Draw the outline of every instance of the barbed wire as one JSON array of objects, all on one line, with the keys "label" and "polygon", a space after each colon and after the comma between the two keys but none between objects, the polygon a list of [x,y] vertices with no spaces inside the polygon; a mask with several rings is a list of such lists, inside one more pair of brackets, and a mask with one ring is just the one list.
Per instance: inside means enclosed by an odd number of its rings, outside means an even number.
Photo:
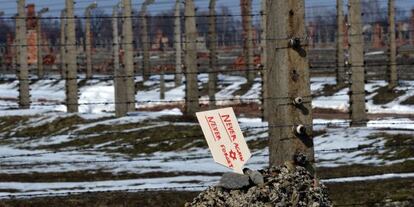
[{"label": "barbed wire", "polygon": [[[63,44],[59,43],[51,44],[47,43],[19,44],[18,43],[6,45],[4,44],[0,44],[0,47],[32,47],[36,46],[41,47],[54,47],[77,46],[102,46],[127,45],[131,44],[135,45],[139,43],[142,44],[149,43],[153,44],[154,41],[145,42],[141,41],[134,41],[131,43],[119,42],[121,43],[105,43],[93,42],[89,44],[85,43],[86,42],[80,43],[79,42],[72,44]],[[247,39],[242,39],[238,41],[242,41],[247,42],[251,41],[253,42],[257,42],[265,40],[289,40],[293,37],[286,37],[280,38],[264,38],[260,37]],[[182,40],[178,41],[172,40],[168,42],[172,44],[175,43],[204,43],[208,41],[208,39],[204,40],[196,40],[198,39],[190,41],[188,40]],[[242,31],[246,32],[251,31],[259,31],[259,28],[254,28],[250,30],[242,29],[236,29],[232,30],[233,32]],[[362,34],[349,34],[335,35],[338,36],[345,36],[349,37],[356,36],[364,36],[368,35],[364,33]],[[308,35],[299,39],[306,40],[313,39],[312,35]],[[157,32],[150,32],[145,36],[157,35]],[[413,32],[414,29],[404,31],[407,32]],[[331,42],[335,44],[335,41]],[[259,46],[263,48],[263,45]],[[200,26],[201,23],[197,25]],[[140,37],[143,35],[141,33]]]},{"label": "barbed wire", "polygon": [[[65,43],[65,44],[58,43],[56,44],[43,44],[45,43],[40,44],[36,43],[32,44],[11,44],[7,45],[1,44],[0,47],[32,47],[36,46],[43,47],[61,47],[88,46],[100,46],[129,45],[135,45],[139,43],[143,44],[148,43],[154,44],[154,41],[142,42],[144,41],[136,41],[134,40],[133,42],[129,42],[109,43],[89,43],[91,44],[81,43],[77,42],[72,44]],[[259,38],[254,38],[242,40],[239,41],[252,42],[257,42],[260,40],[289,40],[293,38],[291,37],[283,37],[279,38],[265,38],[267,39]],[[168,42],[170,43],[183,43],[181,44],[190,43],[205,43],[209,40],[199,40],[196,39],[192,40],[185,40],[176,41],[174,40]],[[308,39],[307,35],[306,37],[301,37],[302,40]],[[202,52],[198,48],[197,51]],[[186,51],[192,51],[187,49]]]},{"label": "barbed wire", "polygon": [[[38,19],[55,20],[86,19],[124,19],[128,18],[135,19],[144,19],[148,18],[148,16],[138,15],[124,15],[115,17],[111,16],[91,16],[89,17],[85,16],[63,17],[57,16],[47,17],[24,17],[16,16],[4,17],[0,17],[0,19],[7,20],[15,20],[22,19],[27,20],[34,19],[32,20]],[[165,15],[159,16],[157,17],[166,18],[187,18],[206,17],[204,18],[213,17],[244,17],[248,16],[249,17],[262,16],[265,14],[259,13],[257,14],[249,14],[245,15],[241,14],[218,14],[211,16],[213,15],[208,14],[186,15],[178,15],[180,16],[172,15]]]},{"label": "barbed wire", "polygon": [[[212,158],[212,155],[199,156],[179,157],[176,156],[172,157],[156,158],[152,157],[136,158],[123,158],[119,159],[91,160],[69,161],[38,162],[30,163],[4,164],[6,159],[14,158],[33,157],[37,156],[46,155],[69,152],[75,152],[73,148],[72,151],[67,150],[59,151],[46,152],[36,153],[5,156],[0,157],[0,158],[4,160],[0,163],[0,167],[4,168],[29,167],[40,166],[63,165],[93,164],[102,163],[120,163],[129,162],[152,161],[163,161],[167,162],[172,160],[175,161],[187,161]],[[389,144],[385,146],[380,146],[360,145],[356,147],[344,148],[326,149],[314,150],[315,153],[345,153],[362,152],[366,152],[376,150],[381,150],[406,149],[414,149],[414,144],[410,143],[401,143],[399,144]],[[99,150],[87,150],[80,153],[86,153],[99,152]],[[266,157],[269,155],[255,155],[262,157]],[[13,160],[9,162],[15,162]]]},{"label": "barbed wire", "polygon": [[[224,98],[212,100],[208,99],[203,99],[201,96],[199,99],[193,100],[189,99],[173,100],[149,100],[139,101],[139,100],[123,102],[106,101],[98,102],[76,103],[71,104],[71,103],[62,102],[52,103],[35,103],[34,105],[31,100],[31,106],[49,106],[72,105],[104,105],[127,104],[136,104],[157,103],[173,103],[196,102],[200,102],[200,104],[204,102],[224,102],[229,101],[246,103],[267,100],[285,100],[287,103],[280,103],[280,105],[290,105],[290,104],[294,105],[293,100],[297,97],[269,97],[247,98]],[[330,97],[350,95],[349,91],[348,93],[339,93],[331,95]],[[309,98],[320,97],[316,95],[311,95],[309,96],[303,96],[304,99]],[[9,107],[9,104],[0,104],[0,107]],[[358,93],[351,93],[357,95],[366,94],[366,92],[362,92]],[[304,100],[304,104],[310,103],[312,102]],[[386,100],[388,99],[383,99]],[[333,100],[336,101],[338,100]]]},{"label": "barbed wire", "polygon": [[[52,20],[56,20],[79,19],[122,19],[129,18],[136,19],[159,18],[163,19],[174,18],[192,18],[197,17],[202,18],[219,17],[217,18],[226,17],[243,17],[250,16],[248,17],[264,16],[268,15],[264,11],[260,10],[259,12],[250,14],[219,14],[211,15],[206,12],[199,12],[195,15],[184,15],[162,14],[158,14],[152,15],[147,13],[146,15],[141,14],[125,15],[114,17],[110,14],[106,14],[98,16],[97,15],[87,16],[82,16],[74,15],[74,17],[49,16],[45,16],[37,17],[39,16],[31,17],[27,16],[21,17],[17,15],[13,16],[6,16],[0,17],[0,20],[8,20],[27,19],[25,20],[31,19],[38,20],[36,19]],[[327,18],[331,18],[335,19],[337,15],[315,15],[313,16],[306,16],[306,19],[317,19],[326,17]],[[365,21],[360,24],[375,23],[385,23],[384,20],[377,20],[375,21]],[[372,14],[384,14],[384,12],[381,11],[377,12],[362,12],[361,15]],[[399,10],[399,12],[410,12],[410,9],[405,9],[403,10]],[[113,8],[113,6],[104,7],[100,6],[99,8]],[[174,10],[168,9],[164,12],[171,12]],[[74,11],[81,9],[82,8],[74,8]]]},{"label": "barbed wire", "polygon": [[[143,73],[137,73],[133,75],[116,75],[104,77],[92,77],[88,78],[79,76],[75,78],[71,78],[67,77],[63,78],[48,77],[40,78],[29,78],[25,79],[21,78],[5,77],[0,77],[0,80],[7,81],[25,80],[28,81],[49,80],[80,80],[84,79],[95,80],[112,80],[116,78],[131,78],[140,77],[144,74]],[[265,69],[251,68],[252,69],[246,68],[248,69],[230,69],[214,70],[210,70],[195,72],[174,72],[166,71],[162,73],[164,74],[163,75],[190,74],[195,74],[197,75],[215,73],[231,73],[244,72],[255,71],[259,72],[264,70]],[[156,73],[154,74],[156,75],[162,75],[161,71],[160,73]],[[150,75],[155,73],[153,73],[145,73],[145,75]]]},{"label": "barbed wire", "polygon": [[[382,123],[380,122],[368,122],[371,121],[378,121],[376,120],[369,120],[357,122],[353,122],[350,120],[345,120],[343,121],[337,121],[326,123],[316,123],[309,125],[305,125],[305,127],[323,126],[326,127],[343,127],[347,128],[351,124],[364,124],[384,126],[390,125],[414,124],[414,120],[412,121],[386,121]],[[139,129],[135,131],[116,131],[88,133],[68,133],[64,134],[60,133],[53,136],[42,136],[14,137],[3,136],[0,140],[19,139],[47,138],[47,137],[51,138],[55,136],[69,136],[69,138],[74,137],[82,136],[91,137],[108,136],[126,134],[131,134],[135,133],[139,131]],[[60,150],[35,153],[24,154],[7,156],[0,156],[0,159],[4,159],[17,157],[34,156],[57,153],[68,152],[73,152],[77,151],[82,150],[86,152],[94,152],[97,150],[90,150],[89,151],[90,147],[82,147],[78,148],[71,148],[67,150]],[[283,124],[281,125],[270,125],[262,126],[242,127],[241,130],[243,131],[247,131],[255,129],[267,129],[276,128],[295,127],[299,124]],[[321,152],[330,152],[347,151],[358,150],[366,148],[371,148],[374,146],[359,146],[355,148],[343,148],[324,150],[318,150]],[[204,136],[200,133],[199,135],[193,136],[186,136],[184,135],[180,138],[195,139]],[[398,145],[387,145],[386,147],[411,146],[413,144],[404,145],[406,144],[400,144]],[[143,158],[138,160],[143,161],[150,159],[148,158]],[[130,158],[125,160],[131,160]],[[165,158],[160,159],[164,160]]]},{"label": "barbed wire", "polygon": [[[348,126],[351,124],[361,124],[378,125],[382,126],[387,125],[395,125],[410,124],[414,124],[414,120],[412,121],[393,121],[391,122],[386,120],[385,122],[374,122],[379,120],[368,120],[364,121],[354,122],[350,120],[346,120],[342,121],[337,121],[325,123],[315,123],[308,125],[303,126],[309,127],[320,126],[331,127],[335,127]],[[60,133],[53,136],[61,136],[65,135],[70,137],[83,136],[90,136],[94,137],[99,136],[112,135],[129,134],[139,132],[137,131],[141,131],[139,129],[135,131],[134,130],[130,131],[112,131],[101,133],[97,132],[91,133],[86,133],[82,132],[76,133],[71,133],[69,132],[64,134]],[[291,127],[298,126],[298,124],[284,124],[282,125],[268,125],[260,126],[242,127],[241,130],[244,131],[248,131],[254,129],[265,129],[274,128]],[[0,138],[18,139],[46,138],[42,135],[38,136],[18,137],[9,137],[15,135],[10,135],[8,136],[1,136]],[[183,136],[188,139],[195,138],[199,138],[202,134],[195,136]],[[17,133],[16,131],[11,131],[10,134]],[[371,123],[370,121],[375,121]]]},{"label": "barbed wire", "polygon": [[[137,100],[129,102],[130,101],[121,102],[109,101],[93,102],[73,103],[69,103],[57,101],[29,101],[30,105],[34,107],[41,106],[45,107],[50,106],[61,106],[65,105],[67,106],[71,105],[84,106],[109,105],[126,104],[180,104],[197,102],[201,105],[207,103],[219,103],[228,102],[227,105],[237,104],[241,104],[262,103],[266,100],[277,100],[286,101],[283,103],[278,103],[277,106],[291,105],[295,105],[294,100],[297,97],[269,97],[247,98],[237,97],[233,98],[209,99],[201,98],[194,100],[185,99],[175,100],[166,100],[162,99],[158,100],[145,100],[141,101]],[[320,101],[335,102],[340,101],[349,102],[349,99],[329,99],[335,97],[355,95],[370,95],[371,93],[367,91],[363,92],[353,93],[352,92],[342,93],[337,93],[326,96],[322,94],[313,94],[309,96],[300,97],[305,99],[310,98],[314,99],[317,98],[323,98],[314,101]],[[3,110],[15,110],[20,109],[16,106],[14,108],[12,104],[0,104],[0,107],[9,107],[7,108],[3,108]],[[369,99],[366,99],[362,101],[353,101],[353,103],[366,103],[370,101]],[[376,98],[377,101],[389,101],[389,99],[385,98]],[[309,104],[313,102],[304,100],[302,104]],[[414,88],[405,88],[404,91],[414,90]]]},{"label": "barbed wire", "polygon": [[[0,79],[2,81],[14,81],[18,80],[27,81],[50,80],[75,80],[73,79],[80,80],[84,79],[91,80],[112,80],[116,78],[140,77],[144,74],[145,75],[171,75],[184,74],[182,75],[191,74],[198,74],[196,75],[215,73],[227,73],[246,72],[255,71],[257,72],[268,71],[268,69],[257,67],[253,67],[255,68],[235,69],[233,68],[217,70],[204,70],[196,72],[184,72],[186,71],[179,72],[175,72],[167,71],[155,73],[137,73],[133,75],[122,75],[102,77],[81,77],[71,78],[67,77],[63,78],[50,77],[36,78],[25,78],[7,77],[1,76]],[[384,67],[393,65],[400,66],[413,66],[414,63],[399,63],[393,64],[387,63],[385,64],[381,63],[377,64],[367,63],[362,64],[352,64],[344,66],[346,68],[352,73],[352,68],[367,67]],[[339,68],[336,66],[314,66],[310,64],[308,69],[334,69]],[[216,64],[215,67],[227,66],[238,67],[243,66],[236,64]],[[203,65],[208,66],[208,63],[198,63],[196,67],[202,67]],[[370,71],[365,71],[366,74]],[[10,67],[14,67],[11,64]],[[36,70],[35,68],[30,70]],[[161,68],[164,66],[160,66]]]}]

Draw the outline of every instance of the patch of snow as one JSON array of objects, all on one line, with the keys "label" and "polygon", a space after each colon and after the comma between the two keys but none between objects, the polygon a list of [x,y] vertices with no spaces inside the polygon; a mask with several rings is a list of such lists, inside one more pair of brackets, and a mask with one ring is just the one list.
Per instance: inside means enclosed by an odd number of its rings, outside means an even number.
[{"label": "patch of snow", "polygon": [[[68,194],[90,192],[112,191],[129,190],[140,190],[164,188],[181,188],[185,187],[185,190],[201,190],[205,188],[199,186],[206,186],[214,184],[220,177],[214,176],[177,176],[179,177],[157,178],[136,179],[122,180],[96,181],[92,182],[60,182],[38,183],[4,182],[0,182],[0,189],[12,189],[18,191],[17,193],[10,193],[0,192],[0,197],[10,196],[23,197],[27,195],[39,194],[37,195],[47,194],[51,196],[54,194]],[[191,183],[195,180],[201,183]]]},{"label": "patch of snow", "polygon": [[52,110],[44,109],[19,109],[17,110],[4,110],[0,111],[0,117],[11,116],[33,116],[40,115],[48,113],[53,112]]},{"label": "patch of snow", "polygon": [[326,108],[339,110],[344,112],[348,111],[349,105],[349,98],[348,93],[349,89],[345,88],[336,93],[332,96],[323,96],[315,98],[312,101],[312,107],[315,108]]},{"label": "patch of snow", "polygon": [[383,51],[372,51],[374,52],[369,52],[365,53],[365,56],[380,55],[385,54],[385,52]]},{"label": "patch of snow", "polygon": [[94,127],[98,125],[118,125],[134,123],[138,123],[143,121],[146,120],[156,119],[163,116],[172,115],[182,115],[182,113],[180,109],[176,108],[174,109],[168,109],[157,112],[133,112],[128,114],[128,116],[124,117],[111,119],[92,123],[83,125],[81,126],[77,129],[73,131],[74,133],[80,131],[86,130],[86,129]]},{"label": "patch of snow", "polygon": [[414,130],[414,121],[410,119],[404,118],[406,119],[393,119],[389,118],[391,119],[373,120],[372,120],[367,123],[367,127],[372,128],[382,128],[399,129]]},{"label": "patch of snow", "polygon": [[404,178],[414,178],[414,173],[389,173],[391,174],[387,174],[368,176],[364,176],[348,177],[340,178],[326,179],[320,180],[324,183],[333,183],[352,182],[364,181],[383,180],[389,179]]},{"label": "patch of snow", "polygon": [[414,107],[411,105],[402,105],[401,103],[409,98],[414,96],[414,82],[405,81],[403,85],[396,88],[396,90],[401,90],[407,92],[405,94],[397,98],[391,102],[387,104],[381,105],[375,105],[371,99],[367,103],[367,108],[370,113],[385,113],[406,114],[413,114],[414,112]]},{"label": "patch of snow", "polygon": [[314,93],[321,91],[326,84],[332,85],[336,84],[336,78],[332,77],[311,77],[311,81],[310,79],[311,85],[311,92]]}]

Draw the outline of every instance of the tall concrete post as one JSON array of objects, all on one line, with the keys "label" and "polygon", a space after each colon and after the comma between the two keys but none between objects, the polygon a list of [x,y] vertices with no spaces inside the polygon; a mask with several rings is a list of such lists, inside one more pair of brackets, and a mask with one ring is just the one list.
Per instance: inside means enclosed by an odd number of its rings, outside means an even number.
[{"label": "tall concrete post", "polygon": [[352,122],[351,126],[357,127],[366,125],[367,118],[365,104],[365,85],[364,52],[364,42],[362,26],[361,0],[349,0],[349,16],[350,22],[349,36],[350,48],[349,47],[350,57],[351,76],[350,99],[350,110]]},{"label": "tall concrete post", "polygon": [[15,38],[13,41],[13,46],[15,53],[14,57],[13,58],[12,64],[12,68],[15,72],[16,73],[16,77],[19,77],[19,63],[20,59],[19,44],[19,38],[20,40],[18,29],[19,25],[19,21],[18,14],[16,14],[15,17],[15,26],[16,24],[15,33]]},{"label": "tall concrete post", "polygon": [[18,45],[17,58],[18,56],[18,64],[17,71],[18,69],[19,89],[19,109],[30,109],[30,87],[29,74],[28,63],[27,40],[26,16],[25,7],[25,0],[18,0],[18,15],[16,23],[16,37]]},{"label": "tall concrete post", "polygon": [[[2,55],[2,57],[0,58],[2,62],[1,67],[2,71],[2,75],[1,73],[0,76],[6,75],[7,74],[7,70],[8,70],[7,64],[5,64],[5,55],[6,51],[0,55]],[[7,35],[5,44],[8,46],[9,40],[8,35]],[[3,17],[4,16],[4,12],[2,11],[0,11],[0,17]]]},{"label": "tall concrete post", "polygon": [[78,96],[77,73],[77,62],[76,39],[75,27],[74,8],[74,4],[73,0],[66,0],[66,17],[67,27],[66,36],[67,34],[66,43],[66,53],[64,57],[67,71],[66,72],[66,99],[67,111],[70,113],[78,113]]},{"label": "tall concrete post", "polygon": [[166,88],[165,83],[165,79],[164,75],[166,68],[165,66],[161,66],[160,69],[161,69],[160,74],[160,99],[163,100],[165,99],[165,94]]},{"label": "tall concrete post", "polygon": [[91,10],[97,7],[97,5],[96,3],[92,3],[86,8],[85,13],[85,43],[86,63],[86,78],[88,79],[92,78],[93,74],[92,57],[92,42],[91,23]]},{"label": "tall concrete post", "polygon": [[267,18],[267,63],[269,80],[269,134],[270,144],[269,148],[270,166],[278,166],[283,164],[287,161],[294,162],[296,156],[303,153],[307,158],[307,164],[311,166],[314,161],[314,152],[312,134],[312,114],[310,84],[310,74],[309,70],[307,44],[303,38],[306,36],[305,25],[305,7],[304,0],[289,0],[283,1],[267,0],[268,13]]},{"label": "tall concrete post", "polygon": [[398,77],[396,57],[397,55],[396,39],[395,24],[395,0],[388,0],[388,11],[389,17],[388,15],[389,21],[389,67],[388,65],[389,82],[388,87],[390,90],[394,88],[398,85]]},{"label": "tall concrete post", "polygon": [[345,66],[344,45],[344,23],[343,25],[344,19],[343,0],[337,0],[337,43],[336,41],[337,47],[337,54],[336,52],[337,60],[336,75],[337,87],[339,88],[345,85]]},{"label": "tall concrete post", "polygon": [[186,97],[185,114],[188,116],[193,116],[199,109],[199,97],[198,84],[197,71],[198,73],[197,64],[197,37],[198,35],[196,27],[195,6],[193,0],[185,0],[185,38],[186,36],[185,51],[186,85]]},{"label": "tall concrete post", "polygon": [[256,75],[255,76],[254,65],[254,41],[253,37],[252,16],[252,0],[242,0],[241,3],[242,10],[242,14],[244,33],[244,53],[246,64],[246,70],[247,78],[249,83],[253,83],[254,80]]},{"label": "tall concrete post", "polygon": [[266,50],[267,42],[267,9],[266,0],[261,0],[261,31],[262,29],[261,38],[261,67],[258,69],[263,69],[261,70],[262,78],[262,110],[263,120],[267,121],[268,119],[268,88],[268,84],[267,63],[266,65],[267,57],[267,48]]},{"label": "tall concrete post", "polygon": [[181,19],[181,15],[180,11],[181,5],[180,7],[181,0],[176,0],[175,6],[175,10],[174,14],[175,18],[174,23],[174,37],[175,57],[175,85],[177,88],[180,84],[181,86],[183,76],[182,73],[183,72],[182,67],[183,62],[182,61],[182,44]]},{"label": "tall concrete post", "polygon": [[124,57],[123,62],[125,73],[126,90],[126,94],[127,106],[128,112],[132,112],[135,111],[135,93],[134,68],[134,61],[133,57],[134,51],[133,46],[134,40],[133,42],[132,21],[132,15],[131,0],[122,0],[123,11],[122,14],[124,15],[123,22],[123,34],[122,43],[124,51]]},{"label": "tall concrete post", "polygon": [[60,73],[62,78],[66,78],[66,70],[67,72],[65,60],[66,52],[66,25],[67,27],[66,18],[66,11],[64,8],[61,12],[60,27],[60,50]]},{"label": "tall concrete post", "polygon": [[38,69],[37,72],[38,78],[42,79],[44,76],[43,56],[43,50],[42,52],[43,47],[42,34],[42,24],[41,26],[42,15],[47,12],[48,12],[49,9],[48,8],[44,8],[38,12],[37,19],[37,36],[38,34],[37,42],[38,46],[37,47],[37,55],[38,59],[37,64]]},{"label": "tall concrete post", "polygon": [[126,80],[125,74],[124,67],[120,67],[120,53],[119,55],[120,47],[119,35],[118,24],[118,19],[119,5],[114,7],[113,12],[112,27],[113,25],[113,55],[114,63],[113,61],[114,67],[114,71],[115,103],[115,112],[117,117],[121,117],[126,115],[128,110],[127,111],[128,104],[127,106],[126,91],[126,84],[125,80]]},{"label": "tall concrete post", "polygon": [[414,9],[411,9],[409,22],[411,29],[409,37],[410,35],[410,44],[413,45],[414,45],[414,28],[413,30],[414,26]]},{"label": "tall concrete post", "polygon": [[143,64],[142,68],[143,80],[145,81],[149,80],[150,74],[150,67],[151,69],[150,60],[150,49],[151,45],[149,35],[148,33],[147,6],[154,2],[154,0],[146,0],[142,5],[140,14],[141,22],[141,38],[142,46],[143,52],[142,50],[143,60]]},{"label": "tall concrete post", "polygon": [[209,104],[209,108],[211,109],[215,108],[216,104],[216,100],[215,96],[217,89],[217,73],[216,73],[218,65],[217,56],[217,42],[216,21],[216,0],[210,0],[209,9],[209,27],[208,44],[210,55],[209,54],[210,60],[209,65],[210,65],[209,69],[210,69],[208,86]]}]

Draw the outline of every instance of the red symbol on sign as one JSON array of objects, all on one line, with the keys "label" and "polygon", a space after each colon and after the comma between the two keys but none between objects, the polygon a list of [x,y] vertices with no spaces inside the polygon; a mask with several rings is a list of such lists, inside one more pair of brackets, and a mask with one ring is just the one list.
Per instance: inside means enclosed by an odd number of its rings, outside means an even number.
[{"label": "red symbol on sign", "polygon": [[233,160],[237,160],[237,155],[232,149],[229,153],[229,157],[233,159]]}]

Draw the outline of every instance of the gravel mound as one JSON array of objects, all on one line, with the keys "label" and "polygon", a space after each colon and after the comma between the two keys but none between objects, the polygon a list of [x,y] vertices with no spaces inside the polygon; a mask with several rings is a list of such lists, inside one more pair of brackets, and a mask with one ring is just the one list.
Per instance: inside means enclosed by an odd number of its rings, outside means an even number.
[{"label": "gravel mound", "polygon": [[[247,186],[243,175],[228,174],[224,175],[218,186],[211,187],[197,196],[192,203],[187,203],[185,207],[213,207],[217,206],[240,207],[269,207],[273,206],[284,207],[288,206],[297,207],[325,207],[332,206],[331,202],[328,197],[327,190],[325,186],[321,184],[303,167],[285,164],[285,166],[272,168],[259,171],[255,171],[247,170],[250,183]],[[263,182],[254,182],[258,180],[258,172],[263,176]],[[237,180],[240,180],[239,185],[237,185]],[[240,189],[235,189],[236,185]]]}]

